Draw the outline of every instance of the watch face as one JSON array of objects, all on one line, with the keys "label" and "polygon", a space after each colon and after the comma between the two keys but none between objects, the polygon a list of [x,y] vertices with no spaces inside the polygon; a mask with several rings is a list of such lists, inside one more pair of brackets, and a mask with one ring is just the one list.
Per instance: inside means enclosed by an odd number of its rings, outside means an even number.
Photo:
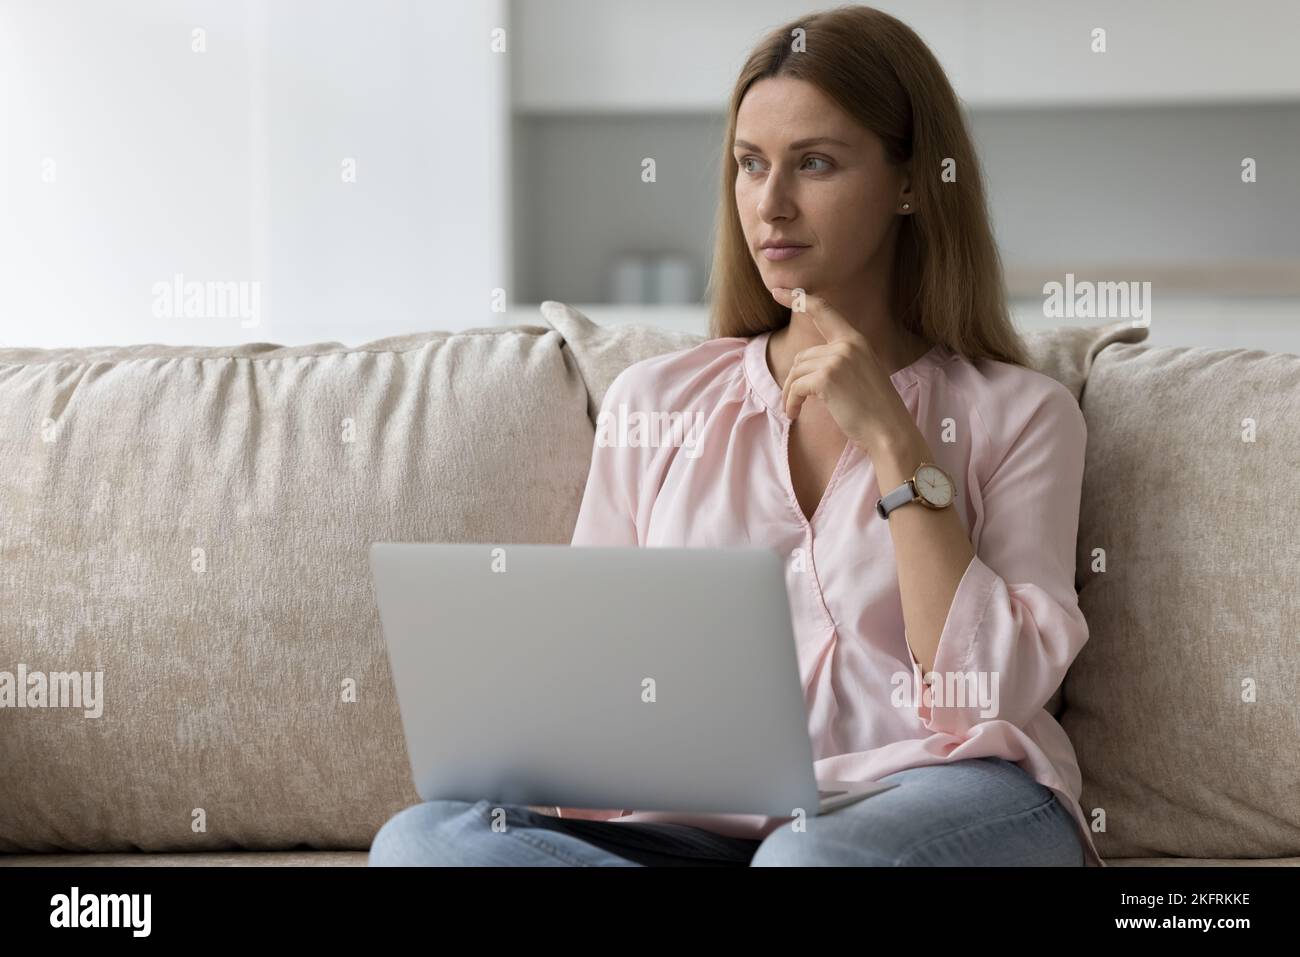
[{"label": "watch face", "polygon": [[932,465],[923,465],[918,470],[915,476],[915,486],[918,494],[930,504],[936,507],[945,507],[952,502],[954,491],[953,486],[946,474],[940,469]]}]

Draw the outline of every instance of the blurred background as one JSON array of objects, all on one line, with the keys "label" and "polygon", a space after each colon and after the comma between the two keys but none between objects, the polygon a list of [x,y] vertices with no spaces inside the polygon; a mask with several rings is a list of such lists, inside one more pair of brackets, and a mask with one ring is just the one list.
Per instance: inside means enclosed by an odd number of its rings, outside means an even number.
[{"label": "blurred background", "polygon": [[[0,345],[48,347],[138,343],[359,342],[399,333],[540,321],[540,301],[570,302],[601,324],[636,322],[706,332],[706,285],[718,202],[727,95],[747,51],[768,28],[832,4],[766,0],[432,0],[0,0]],[[1043,285],[1055,281],[1151,282],[1150,343],[1300,352],[1300,5],[1290,0],[1100,0],[1086,4],[1037,0],[913,0],[872,4],[905,20],[931,45],[965,104],[981,156],[1016,322],[1025,330],[1090,321],[1045,316]],[[229,291],[225,307],[186,309],[182,302],[193,285]],[[642,182],[643,158],[656,160],[656,182]],[[1093,53],[1093,29],[1106,30],[1106,52]],[[1253,160],[1255,182],[1242,181],[1245,160]]]}]

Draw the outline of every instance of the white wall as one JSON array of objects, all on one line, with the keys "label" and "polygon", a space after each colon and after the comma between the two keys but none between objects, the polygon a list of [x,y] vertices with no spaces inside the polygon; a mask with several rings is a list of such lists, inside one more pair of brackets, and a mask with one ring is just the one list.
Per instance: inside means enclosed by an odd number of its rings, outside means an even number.
[{"label": "white wall", "polygon": [[[0,0],[0,345],[65,346],[119,343],[356,342],[402,332],[493,325],[489,291],[502,286],[529,323],[541,322],[531,301],[549,297],[580,303],[604,292],[586,273],[604,269],[589,253],[621,249],[620,229],[654,240],[653,221],[599,193],[612,156],[597,131],[670,118],[688,137],[666,122],[656,148],[717,152],[716,136],[696,132],[718,121],[738,60],[762,28],[829,4],[788,0],[641,3],[627,0]],[[1063,269],[1103,249],[1120,264],[1295,258],[1297,33],[1300,5],[1279,0],[1134,4],[1106,0],[1082,13],[1060,0],[892,0],[880,4],[922,30],[975,110],[1008,264],[1040,252]],[[1153,320],[1152,342],[1300,350],[1297,300],[1162,299]],[[180,273],[189,281],[258,284],[259,323],[249,327],[239,314],[157,317],[154,288]],[[686,229],[705,269],[716,185],[713,173],[700,161],[682,166],[703,185],[685,203],[699,220],[661,203],[675,243]],[[1102,73],[1052,60],[1092,20],[1110,29],[1111,50]],[[1261,157],[1261,181],[1247,192],[1226,173],[1217,193],[1204,177],[1248,154]],[[1044,182],[1045,149],[1033,139],[1077,152],[1076,176]],[[1158,125],[1119,105],[1158,101],[1168,112]],[[1044,192],[1075,204],[1071,215],[1044,219]],[[490,52],[489,30],[508,26],[507,54]],[[341,182],[343,158],[356,157],[357,183]],[[191,52],[193,29],[206,29],[207,52]],[[1071,140],[1074,123],[1106,135]],[[1105,103],[1106,109],[1052,110],[1080,102]],[[511,112],[526,135],[511,143]],[[704,324],[701,308],[675,322]]]},{"label": "white wall", "polygon": [[[508,73],[504,56],[489,50],[491,28],[508,26],[503,1],[459,2],[304,0],[0,0],[0,345],[52,346],[144,342],[218,344],[247,341],[304,342],[336,338],[349,343],[410,331],[493,324],[489,291],[508,284],[508,147]],[[201,317],[155,316],[156,283],[171,283],[178,272],[186,281],[240,283],[244,293],[258,292],[259,322],[251,326],[251,309]],[[195,28],[206,30],[206,53],[192,51]],[[356,182],[343,182],[343,161],[356,160]]]}]

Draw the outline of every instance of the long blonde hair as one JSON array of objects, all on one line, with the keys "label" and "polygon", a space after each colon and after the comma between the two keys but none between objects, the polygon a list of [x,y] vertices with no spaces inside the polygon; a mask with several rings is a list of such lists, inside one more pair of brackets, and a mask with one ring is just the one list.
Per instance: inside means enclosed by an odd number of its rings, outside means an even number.
[{"label": "long blonde hair", "polygon": [[[732,92],[723,151],[721,196],[718,210],[713,261],[709,280],[711,337],[750,336],[787,325],[791,311],[773,300],[752,258],[739,219],[734,190],[738,166],[733,150],[738,108],[749,87],[760,78],[791,77],[811,83],[882,141],[888,160],[897,166],[911,160],[914,214],[900,217],[891,294],[892,308],[905,329],[970,358],[989,357],[1026,366],[1025,347],[1007,312],[1001,262],[989,220],[981,171],[958,99],[937,59],[917,34],[901,21],[874,8],[852,5],[815,13],[778,27],[764,37],[746,60]],[[795,29],[803,30],[804,50],[794,51]],[[955,182],[941,179],[945,166],[955,169]]]}]

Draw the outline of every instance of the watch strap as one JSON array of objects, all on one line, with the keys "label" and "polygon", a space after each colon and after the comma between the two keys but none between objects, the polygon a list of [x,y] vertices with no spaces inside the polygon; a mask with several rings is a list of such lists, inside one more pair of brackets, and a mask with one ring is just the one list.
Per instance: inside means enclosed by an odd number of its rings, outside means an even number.
[{"label": "watch strap", "polygon": [[917,496],[912,480],[908,479],[900,486],[878,500],[876,507],[878,514],[883,518],[887,518],[889,513],[898,507],[914,500]]}]

